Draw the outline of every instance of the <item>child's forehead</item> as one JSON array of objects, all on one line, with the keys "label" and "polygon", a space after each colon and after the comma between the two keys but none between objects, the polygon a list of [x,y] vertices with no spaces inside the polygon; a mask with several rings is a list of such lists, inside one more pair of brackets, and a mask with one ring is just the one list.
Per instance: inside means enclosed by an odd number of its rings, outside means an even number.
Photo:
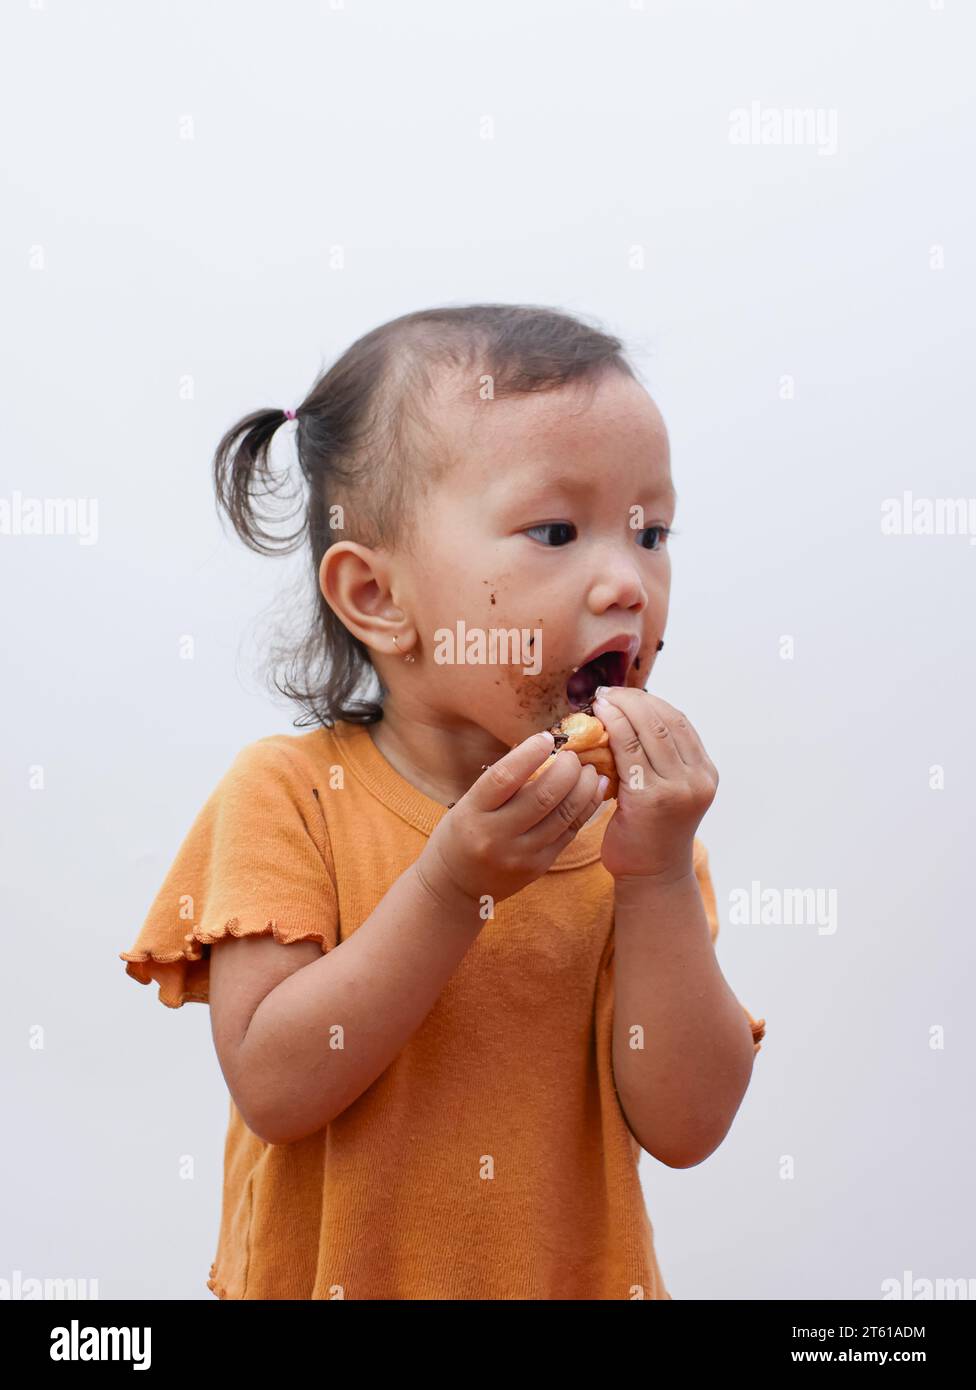
[{"label": "child's forehead", "polygon": [[579,382],[554,390],[493,397],[489,394],[475,396],[462,385],[437,394],[432,421],[445,446],[455,480],[490,486],[493,491],[506,479],[529,479],[558,466],[561,472],[584,477],[596,467],[603,474],[629,459],[639,460],[666,485],[670,483],[669,445],[665,424],[654,401],[639,383],[619,372],[597,382]]}]

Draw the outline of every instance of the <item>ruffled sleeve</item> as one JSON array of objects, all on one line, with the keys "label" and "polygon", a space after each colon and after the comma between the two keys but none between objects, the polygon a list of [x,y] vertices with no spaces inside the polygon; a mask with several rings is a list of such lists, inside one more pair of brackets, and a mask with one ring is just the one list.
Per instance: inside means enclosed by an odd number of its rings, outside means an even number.
[{"label": "ruffled sleeve", "polygon": [[119,953],[128,975],[143,984],[159,983],[158,1000],[169,1007],[181,1007],[186,1001],[209,1003],[209,945],[226,936],[271,934],[281,943],[318,940],[324,953],[338,944],[338,903],[333,860],[315,778],[300,756],[285,746],[282,735],[271,735],[243,748],[195,818],[155,898],[132,949]]},{"label": "ruffled sleeve", "polygon": [[[716,898],[709,868],[707,850],[696,837],[693,848],[693,864],[701,893],[714,945],[719,929],[719,920],[717,911]],[[760,1049],[762,1040],[765,1035],[765,1018],[757,1021],[743,1004],[752,1031],[754,1046],[754,1056]]]}]

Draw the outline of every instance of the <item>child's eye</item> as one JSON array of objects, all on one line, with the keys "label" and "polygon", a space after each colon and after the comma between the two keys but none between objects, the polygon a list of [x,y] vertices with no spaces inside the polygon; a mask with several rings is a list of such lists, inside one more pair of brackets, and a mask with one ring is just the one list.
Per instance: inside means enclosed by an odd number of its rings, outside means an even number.
[{"label": "child's eye", "polygon": [[644,528],[640,534],[644,535],[648,533],[657,533],[651,543],[645,546],[642,541],[642,547],[651,550],[657,550],[671,533],[671,528],[663,525],[657,525]]},{"label": "child's eye", "polygon": [[[543,521],[537,526],[529,526],[525,533],[528,537],[535,531],[557,531],[562,533],[562,539],[552,541],[553,546],[564,545],[575,538],[576,528],[571,521]],[[646,526],[637,534],[643,537],[650,534],[651,538],[649,545],[641,539],[641,548],[645,550],[659,550],[671,533],[671,526]],[[568,530],[573,535],[565,535]]]},{"label": "child's eye", "polygon": [[[560,523],[544,523],[527,529],[525,533],[530,535],[534,532],[543,531],[575,532],[576,527],[569,523]],[[565,544],[567,539],[572,539],[572,535],[554,543],[556,545],[560,545]]]}]

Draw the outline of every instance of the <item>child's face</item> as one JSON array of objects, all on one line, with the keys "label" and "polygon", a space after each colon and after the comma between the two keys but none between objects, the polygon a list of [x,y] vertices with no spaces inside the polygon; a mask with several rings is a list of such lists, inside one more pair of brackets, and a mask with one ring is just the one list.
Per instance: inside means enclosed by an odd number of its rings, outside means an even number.
[{"label": "child's face", "polygon": [[[635,661],[601,683],[644,687],[666,626],[670,584],[670,560],[663,527],[671,526],[674,513],[667,432],[656,406],[640,384],[615,371],[593,389],[586,387],[457,405],[441,398],[434,408],[435,424],[458,461],[423,506],[414,546],[416,560],[395,562],[399,605],[418,633],[414,664],[387,664],[383,675],[400,713],[412,711],[427,723],[476,726],[508,747],[571,711],[567,686],[575,667],[606,642],[623,634],[638,639]],[[482,631],[487,659],[463,661],[456,628],[462,621],[468,644]],[[496,648],[493,661],[490,632],[516,628],[519,646]],[[447,646],[439,629],[452,633],[453,646]],[[560,478],[572,490],[560,493]]]}]

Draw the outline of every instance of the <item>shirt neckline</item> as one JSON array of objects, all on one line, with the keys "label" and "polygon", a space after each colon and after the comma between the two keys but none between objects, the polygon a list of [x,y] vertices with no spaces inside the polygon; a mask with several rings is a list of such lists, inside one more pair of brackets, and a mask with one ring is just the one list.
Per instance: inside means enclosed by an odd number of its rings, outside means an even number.
[{"label": "shirt neckline", "polygon": [[[402,819],[428,837],[449,809],[420,791],[390,764],[373,741],[366,726],[337,720],[331,729],[323,728],[321,733],[331,735],[342,748],[344,762],[363,785],[379,800]],[[599,859],[604,831],[613,809],[605,805],[601,814],[582,829],[551,865],[549,871],[575,868]]]}]

